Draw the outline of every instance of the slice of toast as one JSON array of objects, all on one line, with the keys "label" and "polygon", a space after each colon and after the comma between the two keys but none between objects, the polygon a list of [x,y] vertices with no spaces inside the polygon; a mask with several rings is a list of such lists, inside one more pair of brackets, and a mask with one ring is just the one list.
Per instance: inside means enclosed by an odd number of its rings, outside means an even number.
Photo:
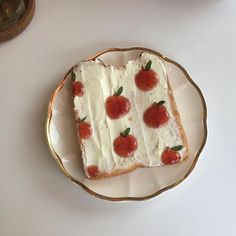
[{"label": "slice of toast", "polygon": [[[139,167],[154,167],[177,163],[183,161],[188,155],[188,147],[186,137],[184,131],[162,60],[154,54],[144,52],[135,60],[130,61],[123,67],[117,67],[110,65],[105,65],[101,60],[92,60],[79,63],[73,70],[71,75],[75,117],[77,124],[78,141],[80,145],[85,173],[88,178],[95,179],[123,174],[131,171]],[[156,79],[145,78],[147,70]],[[141,73],[144,78],[137,78]],[[113,101],[108,104],[108,97]]]}]

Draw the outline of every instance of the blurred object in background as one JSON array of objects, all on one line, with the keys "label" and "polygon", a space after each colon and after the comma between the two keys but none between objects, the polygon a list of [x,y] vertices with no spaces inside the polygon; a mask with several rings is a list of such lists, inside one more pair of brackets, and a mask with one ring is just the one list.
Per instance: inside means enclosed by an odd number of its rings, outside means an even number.
[{"label": "blurred object in background", "polygon": [[25,12],[26,8],[25,5],[24,0],[0,0],[0,31],[1,31],[5,30],[13,25],[22,17]]},{"label": "blurred object in background", "polygon": [[35,11],[35,0],[0,0],[0,42],[3,42],[15,37],[16,36],[22,32],[28,25],[32,19],[33,16]]}]

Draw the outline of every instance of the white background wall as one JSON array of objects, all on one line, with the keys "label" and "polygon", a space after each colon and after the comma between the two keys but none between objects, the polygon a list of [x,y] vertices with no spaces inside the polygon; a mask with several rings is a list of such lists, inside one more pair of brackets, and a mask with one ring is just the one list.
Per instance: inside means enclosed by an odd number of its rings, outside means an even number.
[{"label": "white background wall", "polygon": [[[155,235],[196,236],[223,235],[232,236],[236,235],[235,221],[236,201],[236,124],[236,0],[186,0],[132,1],[122,0],[116,1],[38,0],[35,15],[29,27],[20,35],[11,41],[0,44],[0,200],[0,236],[81,235]],[[59,170],[52,159],[45,142],[44,132],[47,104],[50,94],[67,69],[77,61],[101,49],[116,47],[141,46],[152,48],[177,61],[185,67],[203,91],[208,107],[208,120],[209,134],[207,144],[194,171],[187,180],[177,187],[148,202],[113,203],[93,198],[66,179]]]}]

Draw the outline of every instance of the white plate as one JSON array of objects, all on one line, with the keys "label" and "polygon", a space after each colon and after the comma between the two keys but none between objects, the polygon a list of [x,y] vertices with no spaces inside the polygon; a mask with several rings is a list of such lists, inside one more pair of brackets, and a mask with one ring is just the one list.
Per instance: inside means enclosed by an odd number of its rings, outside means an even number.
[{"label": "white plate", "polygon": [[146,51],[151,52],[160,57],[163,61],[165,65],[169,79],[189,144],[190,157],[181,164],[154,168],[140,168],[130,173],[120,176],[99,180],[90,180],[85,177],[82,165],[82,161],[75,130],[73,107],[71,93],[71,82],[69,78],[70,70],[54,92],[50,100],[46,128],[47,139],[50,149],[55,160],[65,175],[70,178],[73,182],[81,186],[88,192],[100,198],[116,201],[129,200],[144,200],[152,198],[169,189],[177,185],[189,175],[195,166],[199,156],[205,144],[207,135],[206,118],[206,105],[202,94],[200,90],[182,66],[157,52],[144,48],[130,48],[126,49],[106,49],[87,59],[101,58],[105,63],[120,66],[125,65],[129,59],[136,59],[141,52]]}]

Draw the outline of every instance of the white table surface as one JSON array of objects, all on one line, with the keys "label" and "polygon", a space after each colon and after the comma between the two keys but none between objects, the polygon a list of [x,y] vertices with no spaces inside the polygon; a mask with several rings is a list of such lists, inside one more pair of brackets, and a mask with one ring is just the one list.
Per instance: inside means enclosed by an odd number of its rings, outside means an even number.
[{"label": "white table surface", "polygon": [[[236,48],[236,1],[232,0],[189,0],[129,1],[125,0],[115,1],[38,0],[35,15],[30,25],[22,34],[10,41],[0,44],[0,109],[0,148],[1,152],[0,177],[0,236],[83,235],[152,235],[199,236],[219,235],[236,236],[235,216],[236,208]],[[143,202],[115,203],[96,199],[68,181],[59,170],[51,157],[45,141],[44,131],[48,99],[52,91],[67,69],[79,60],[101,49],[109,47],[128,47],[130,46],[142,46],[152,48],[159,51],[183,65],[203,91],[208,107],[208,123],[209,133],[207,143],[194,172],[182,184],[151,201]]]}]

